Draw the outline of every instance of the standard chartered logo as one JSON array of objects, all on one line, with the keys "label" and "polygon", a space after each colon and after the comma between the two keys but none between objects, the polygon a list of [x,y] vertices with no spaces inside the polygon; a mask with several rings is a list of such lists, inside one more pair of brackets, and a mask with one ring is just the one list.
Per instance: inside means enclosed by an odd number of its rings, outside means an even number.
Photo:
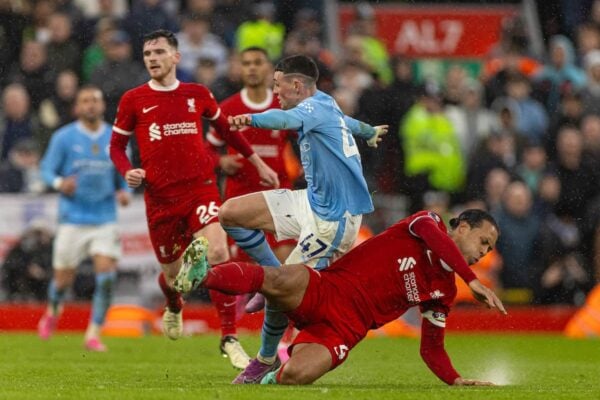
[{"label": "standard chartered logo", "polygon": [[149,128],[150,141],[161,140],[162,138],[161,131],[159,125],[153,122]]}]

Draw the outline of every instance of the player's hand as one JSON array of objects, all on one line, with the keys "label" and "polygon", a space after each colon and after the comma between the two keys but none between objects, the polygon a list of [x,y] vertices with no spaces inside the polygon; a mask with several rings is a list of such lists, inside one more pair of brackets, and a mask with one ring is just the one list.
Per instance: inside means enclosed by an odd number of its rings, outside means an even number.
[{"label": "player's hand", "polygon": [[496,308],[501,313],[506,315],[507,313],[501,301],[493,291],[484,285],[477,279],[475,279],[469,283],[469,287],[472,292],[474,297],[479,301],[487,305],[489,309]]},{"label": "player's hand", "polygon": [[117,200],[120,205],[125,207],[125,206],[129,205],[129,204],[131,200],[131,195],[128,191],[124,190],[120,190],[116,192],[116,196]]},{"label": "player's hand", "polygon": [[378,142],[379,144],[382,140],[381,136],[382,136],[388,133],[389,126],[387,125],[382,125],[378,126],[374,126],[375,132],[374,136],[370,139],[366,141],[369,147],[377,148],[378,146]]},{"label": "player's hand", "polygon": [[77,187],[76,178],[75,176],[70,176],[63,178],[58,188],[59,191],[64,194],[68,196],[70,196],[74,194],[76,190]]},{"label": "player's hand", "polygon": [[491,382],[486,381],[482,381],[470,379],[464,379],[460,377],[454,381],[453,385],[456,386],[495,386],[495,384]]},{"label": "player's hand", "polygon": [[127,171],[125,175],[125,179],[127,183],[129,188],[135,188],[139,187],[142,183],[146,175],[146,171],[144,169],[138,168],[136,169],[132,169]]},{"label": "player's hand", "polygon": [[251,125],[252,119],[252,115],[250,114],[240,114],[242,115],[230,116],[228,117],[228,121],[232,130],[234,131],[239,130],[244,127],[247,126]]},{"label": "player's hand", "polygon": [[254,152],[250,157],[247,158],[255,167],[259,175],[261,185],[276,188],[280,187],[280,184],[277,173],[272,169]]},{"label": "player's hand", "polygon": [[219,166],[225,174],[230,175],[235,175],[238,171],[243,165],[239,160],[244,157],[240,154],[234,155],[224,155],[220,157],[219,162]]}]

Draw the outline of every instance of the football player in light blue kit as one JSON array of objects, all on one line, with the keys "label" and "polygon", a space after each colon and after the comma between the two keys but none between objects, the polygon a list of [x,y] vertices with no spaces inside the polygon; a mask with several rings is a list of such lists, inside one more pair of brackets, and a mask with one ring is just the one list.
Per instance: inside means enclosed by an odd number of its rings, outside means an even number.
[{"label": "football player in light blue kit", "polygon": [[[274,232],[279,240],[290,238],[298,239],[298,244],[285,263],[304,263],[318,270],[327,267],[331,258],[348,252],[357,236],[363,214],[373,211],[373,203],[363,175],[359,151],[352,135],[365,139],[370,147],[377,147],[381,135],[387,133],[387,125],[373,127],[344,115],[333,98],[317,89],[318,70],[315,63],[307,56],[293,56],[282,59],[274,69],[274,93],[278,95],[282,110],[271,110],[258,114],[248,114],[230,117],[229,122],[234,130],[249,125],[260,128],[297,130],[299,147],[307,185],[306,190],[271,190],[230,199],[224,203],[219,212],[219,218],[227,233],[235,239],[238,245],[261,265],[278,266],[278,262],[265,240],[263,230]],[[270,370],[277,368],[279,361],[276,356],[277,345],[288,323],[285,316],[267,305],[262,332],[262,344],[257,358],[235,379],[233,383],[257,383]]]},{"label": "football player in light blue kit", "polygon": [[87,257],[91,257],[96,275],[91,317],[85,335],[84,347],[91,351],[106,351],[106,346],[100,341],[100,331],[111,303],[116,277],[117,261],[121,253],[120,239],[117,230],[116,199],[123,206],[130,202],[130,192],[124,180],[117,173],[109,155],[109,145],[113,127],[102,120],[105,106],[101,90],[94,86],[84,86],[76,94],[75,109],[78,119],[55,132],[41,163],[41,172],[45,183],[60,192],[58,216],[59,223],[53,249],[53,278],[49,286],[48,295],[49,302],[47,310],[38,324],[38,334],[43,339],[48,339],[53,332],[61,311],[61,305],[66,291],[73,283],[77,266]]}]

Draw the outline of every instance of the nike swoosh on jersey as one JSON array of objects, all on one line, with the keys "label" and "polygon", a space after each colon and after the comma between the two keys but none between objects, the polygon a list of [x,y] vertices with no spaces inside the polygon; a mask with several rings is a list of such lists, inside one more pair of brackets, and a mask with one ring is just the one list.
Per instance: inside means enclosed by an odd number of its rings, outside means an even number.
[{"label": "nike swoosh on jersey", "polygon": [[158,107],[158,105],[156,105],[151,107],[145,108],[143,108],[142,111],[144,114]]}]

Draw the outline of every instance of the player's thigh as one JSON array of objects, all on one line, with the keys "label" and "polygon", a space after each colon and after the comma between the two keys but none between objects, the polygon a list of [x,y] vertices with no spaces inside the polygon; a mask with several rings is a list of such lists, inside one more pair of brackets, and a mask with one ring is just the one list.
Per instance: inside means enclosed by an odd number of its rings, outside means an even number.
[{"label": "player's thigh", "polygon": [[273,232],[277,241],[283,241],[292,239],[297,240],[300,234],[304,219],[304,215],[306,212],[306,202],[307,197],[306,190],[299,190],[277,189],[262,192],[272,220],[273,226],[272,232]]},{"label": "player's thigh", "polygon": [[316,343],[302,343],[294,346],[291,357],[283,367],[279,379],[281,384],[309,384],[314,382],[330,370],[332,366],[332,361],[330,352],[327,347],[322,344]]},{"label": "player's thigh", "polygon": [[90,233],[90,247],[89,252],[93,259],[95,271],[97,273],[115,271],[117,264],[117,260],[121,258],[122,253],[120,236],[116,224],[104,224],[93,229]]},{"label": "player's thigh", "polygon": [[227,236],[221,225],[217,221],[205,226],[193,234],[195,238],[202,236],[206,237],[209,243],[207,258],[210,264],[212,265],[224,262],[229,259],[229,251],[227,243]]},{"label": "player's thigh", "polygon": [[232,198],[225,201],[219,211],[219,221],[224,226],[240,227],[250,229],[258,229],[270,231],[274,230],[273,221],[269,209],[262,192],[258,192]]},{"label": "player's thigh", "polygon": [[63,224],[58,227],[53,244],[53,267],[55,270],[70,269],[75,269],[88,255],[90,239],[89,229],[87,227],[71,224]]},{"label": "player's thigh", "polygon": [[349,250],[356,239],[360,227],[362,216],[345,216],[337,221],[327,221],[323,220],[314,214],[310,209],[303,215],[302,228],[297,245],[291,253],[285,263],[303,263],[317,269],[322,269],[328,266],[333,256],[344,254]]},{"label": "player's thigh", "polygon": [[289,311],[297,309],[303,301],[306,291],[310,281],[310,271],[303,265],[295,264],[297,265],[284,265],[280,267],[264,267],[264,271],[265,275],[261,291],[273,306],[273,308],[283,311]]}]

